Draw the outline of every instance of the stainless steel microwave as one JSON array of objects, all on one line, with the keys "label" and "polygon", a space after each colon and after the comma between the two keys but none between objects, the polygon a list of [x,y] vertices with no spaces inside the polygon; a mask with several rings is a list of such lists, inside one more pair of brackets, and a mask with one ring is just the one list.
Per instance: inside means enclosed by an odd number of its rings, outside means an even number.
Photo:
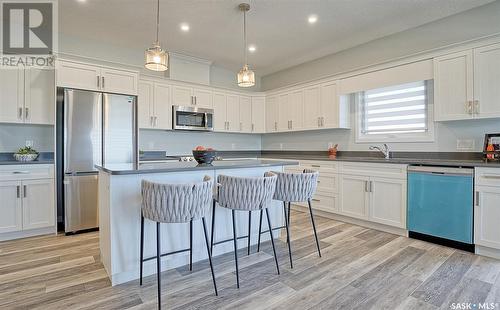
[{"label": "stainless steel microwave", "polygon": [[208,131],[213,131],[213,116],[214,112],[213,109],[197,108],[182,106],[173,106],[173,122],[172,122],[174,130],[185,130]]}]

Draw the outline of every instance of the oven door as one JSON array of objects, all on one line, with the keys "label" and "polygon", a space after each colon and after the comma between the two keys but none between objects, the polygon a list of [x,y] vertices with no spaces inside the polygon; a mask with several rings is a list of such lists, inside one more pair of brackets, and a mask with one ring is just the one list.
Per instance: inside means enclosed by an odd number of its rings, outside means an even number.
[{"label": "oven door", "polygon": [[209,131],[213,131],[213,110],[211,109],[196,108],[181,106],[173,106],[173,129],[178,130],[186,130]]}]

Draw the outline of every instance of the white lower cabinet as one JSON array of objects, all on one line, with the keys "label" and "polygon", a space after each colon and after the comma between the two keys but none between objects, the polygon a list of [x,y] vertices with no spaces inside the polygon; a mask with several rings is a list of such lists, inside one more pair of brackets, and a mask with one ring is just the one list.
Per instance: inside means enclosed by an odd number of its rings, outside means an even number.
[{"label": "white lower cabinet", "polygon": [[369,177],[353,175],[340,175],[340,193],[341,201],[339,210],[341,214],[357,218],[364,219],[368,219],[369,200],[368,189]]},{"label": "white lower cabinet", "polygon": [[403,179],[393,179],[373,177],[370,180],[370,212],[369,216],[370,220],[383,224],[401,228],[406,228],[406,213],[407,181]]},{"label": "white lower cabinet", "polygon": [[2,181],[0,184],[0,197],[2,197],[2,202],[0,205],[0,233],[12,232],[22,230],[22,201],[20,198],[20,193],[21,181]]},{"label": "white lower cabinet", "polygon": [[41,228],[54,226],[55,222],[54,203],[54,179],[43,179],[41,180],[30,180],[22,181],[22,187],[23,226],[23,230]]},{"label": "white lower cabinet", "polygon": [[476,246],[476,253],[491,256],[496,258],[500,258],[500,169],[490,168],[475,168],[475,196],[474,219],[474,239]]},{"label": "white lower cabinet", "polygon": [[24,237],[30,235],[29,232],[35,229],[55,229],[55,201],[54,174],[52,165],[16,165],[12,166],[0,166],[0,196],[2,200],[0,207],[0,240]]}]

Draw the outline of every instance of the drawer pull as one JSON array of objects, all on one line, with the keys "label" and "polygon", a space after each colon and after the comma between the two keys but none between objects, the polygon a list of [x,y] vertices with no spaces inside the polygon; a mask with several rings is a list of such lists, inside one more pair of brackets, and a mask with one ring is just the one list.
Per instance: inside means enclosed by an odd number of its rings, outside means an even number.
[{"label": "drawer pull", "polygon": [[311,165],[313,167],[319,168],[322,166],[318,165],[313,165],[315,164]]},{"label": "drawer pull", "polygon": [[485,176],[481,176],[485,179],[493,179],[500,180],[500,175],[496,176],[498,175],[483,175]]},{"label": "drawer pull", "polygon": [[11,172],[14,174],[29,174],[29,171],[13,171],[15,172]]},{"label": "drawer pull", "polygon": [[312,201],[319,202],[322,200],[314,198],[313,197]]}]

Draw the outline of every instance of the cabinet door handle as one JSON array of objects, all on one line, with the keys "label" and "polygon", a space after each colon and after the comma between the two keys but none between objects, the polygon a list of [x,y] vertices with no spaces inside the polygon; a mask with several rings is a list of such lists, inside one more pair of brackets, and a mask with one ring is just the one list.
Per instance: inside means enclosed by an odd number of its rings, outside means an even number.
[{"label": "cabinet door handle", "polygon": [[474,103],[474,113],[476,114],[480,114],[480,107],[479,100],[474,100],[473,105]]},{"label": "cabinet door handle", "polygon": [[475,194],[475,206],[479,206],[479,203],[480,195],[479,191],[476,191]]},{"label": "cabinet door handle", "polygon": [[324,117],[321,117],[321,127],[324,127]]},{"label": "cabinet door handle", "polygon": [[27,187],[25,184],[23,187],[23,197],[26,198],[27,196]]},{"label": "cabinet door handle", "polygon": [[369,191],[372,192],[373,192],[373,181],[370,181],[369,184]]},{"label": "cabinet door handle", "polygon": [[293,129],[293,120],[290,120],[290,129]]},{"label": "cabinet door handle", "polygon": [[11,173],[16,174],[29,174],[29,171],[14,171]]},{"label": "cabinet door handle", "polygon": [[105,77],[103,76],[101,77],[102,81],[102,89],[106,88],[105,87]]},{"label": "cabinet door handle", "polygon": [[154,116],[154,127],[157,127],[158,121],[157,120],[157,116]]},{"label": "cabinet door handle", "polygon": [[28,120],[29,118],[29,108],[25,108],[25,119]]},{"label": "cabinet door handle", "polygon": [[20,198],[20,186],[18,186],[20,185],[16,186],[17,198]]},{"label": "cabinet door handle", "polygon": [[254,128],[255,128],[254,124],[252,123],[251,127],[251,131],[254,132]]},{"label": "cabinet door handle", "polygon": [[277,123],[276,121],[274,125],[275,125],[274,128],[275,126],[275,131],[277,131]]},{"label": "cabinet door handle", "polygon": [[22,119],[23,115],[23,108],[19,108],[18,110],[19,114],[18,112],[18,118],[21,119]]},{"label": "cabinet door handle", "polygon": [[313,197],[312,201],[319,202],[322,200],[314,198]]},{"label": "cabinet door handle", "polygon": [[242,122],[240,122],[240,127],[239,125],[240,129],[238,130],[242,131]]},{"label": "cabinet door handle", "polygon": [[365,192],[369,192],[368,187],[368,181],[365,181]]},{"label": "cabinet door handle", "polygon": [[312,167],[319,168],[322,166],[313,164],[312,166],[311,164]]},{"label": "cabinet door handle", "polygon": [[194,100],[196,106],[197,104],[197,96],[194,96]]},{"label": "cabinet door handle", "polygon": [[496,176],[498,175],[483,175],[485,176],[481,176],[485,179],[491,179],[500,180],[500,175]]},{"label": "cabinet door handle", "polygon": [[100,76],[96,76],[97,80],[97,88],[100,88]]}]

